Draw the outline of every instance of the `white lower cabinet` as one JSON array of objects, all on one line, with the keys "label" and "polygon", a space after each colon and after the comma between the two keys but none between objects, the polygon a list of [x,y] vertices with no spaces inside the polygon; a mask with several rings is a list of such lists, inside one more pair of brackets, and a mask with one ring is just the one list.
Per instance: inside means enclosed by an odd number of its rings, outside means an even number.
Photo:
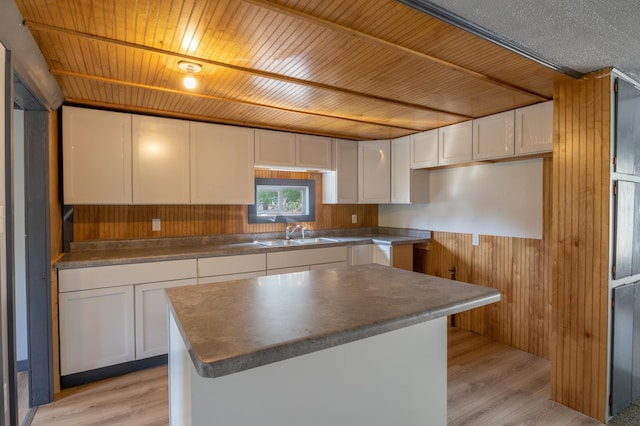
[{"label": "white lower cabinet", "polygon": [[84,290],[59,294],[60,354],[61,375],[67,375],[135,360],[134,329],[134,293],[131,285],[90,290]]},{"label": "white lower cabinet", "polygon": [[142,359],[154,356],[166,354],[168,349],[168,342],[167,329],[168,319],[167,315],[168,311],[168,306],[163,289],[189,285],[195,285],[198,281],[195,279],[173,281],[142,284],[135,285],[135,359]]},{"label": "white lower cabinet", "polygon": [[59,281],[59,316],[61,376],[73,374],[166,353],[167,305],[164,299],[163,288],[197,283],[196,259],[171,261],[139,263],[60,270],[58,275]]}]

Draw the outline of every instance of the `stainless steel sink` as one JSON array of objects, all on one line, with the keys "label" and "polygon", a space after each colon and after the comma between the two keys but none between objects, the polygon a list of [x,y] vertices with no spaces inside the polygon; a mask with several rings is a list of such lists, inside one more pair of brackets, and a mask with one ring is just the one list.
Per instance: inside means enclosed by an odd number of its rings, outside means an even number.
[{"label": "stainless steel sink", "polygon": [[329,238],[319,237],[313,238],[299,238],[295,239],[267,240],[258,240],[253,243],[257,244],[270,247],[280,247],[293,245],[312,244],[319,244],[326,243],[337,242],[337,240]]}]

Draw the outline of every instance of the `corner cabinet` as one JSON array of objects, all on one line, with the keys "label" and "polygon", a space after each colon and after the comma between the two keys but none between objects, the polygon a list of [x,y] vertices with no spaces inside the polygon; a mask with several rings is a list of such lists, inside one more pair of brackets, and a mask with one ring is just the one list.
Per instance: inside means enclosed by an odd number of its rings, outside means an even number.
[{"label": "corner cabinet", "polygon": [[134,115],[132,119],[133,173],[133,204],[190,204],[190,172],[189,121],[146,116]]},{"label": "corner cabinet", "polygon": [[332,152],[331,139],[327,137],[299,134],[277,131],[259,129],[255,130],[255,165],[264,167],[324,170],[332,170]]},{"label": "corner cabinet", "polygon": [[464,122],[439,128],[438,131],[438,140],[439,144],[438,149],[438,165],[446,165],[470,162],[472,159],[472,134],[473,130],[472,121]]},{"label": "corner cabinet", "polygon": [[391,179],[390,140],[378,140],[374,141],[358,141],[358,202],[362,204],[390,203],[391,199]]},{"label": "corner cabinet", "polygon": [[495,159],[514,156],[514,130],[515,112],[512,110],[473,120],[473,160],[478,160]]},{"label": "corner cabinet", "polygon": [[255,200],[254,175],[254,130],[249,128],[212,124],[190,122],[191,204],[253,204]]},{"label": "corner cabinet", "polygon": [[332,139],[334,155],[335,154],[333,167],[334,171],[323,172],[323,204],[358,204],[358,142],[352,140]]},{"label": "corner cabinet", "polygon": [[521,108],[515,110],[515,155],[523,155],[540,153],[553,151],[553,100]]},{"label": "corner cabinet", "polygon": [[429,200],[430,183],[428,170],[411,168],[411,139],[409,136],[391,140],[391,203],[396,204],[427,203]]},{"label": "corner cabinet", "polygon": [[63,120],[62,126],[63,140],[63,170],[64,204],[77,204],[132,204],[131,114],[95,110],[64,106],[62,110]]}]

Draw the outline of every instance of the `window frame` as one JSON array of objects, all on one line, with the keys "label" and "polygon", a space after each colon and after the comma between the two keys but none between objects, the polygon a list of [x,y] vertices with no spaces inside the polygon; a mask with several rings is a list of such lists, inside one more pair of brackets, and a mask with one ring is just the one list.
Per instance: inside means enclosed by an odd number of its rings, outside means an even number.
[{"label": "window frame", "polygon": [[[316,206],[315,193],[315,180],[311,179],[285,179],[263,178],[255,178],[254,186],[255,194],[255,203],[248,206],[248,224],[273,223],[311,222],[315,221],[315,212]],[[308,189],[308,215],[288,215],[266,216],[260,216],[257,214],[258,194],[258,187],[263,185],[284,186],[306,186]]]}]

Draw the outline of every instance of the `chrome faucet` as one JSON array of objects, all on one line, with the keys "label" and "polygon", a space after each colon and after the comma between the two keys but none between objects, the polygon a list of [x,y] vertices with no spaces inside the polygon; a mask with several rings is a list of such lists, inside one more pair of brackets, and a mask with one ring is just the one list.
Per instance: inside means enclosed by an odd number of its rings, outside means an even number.
[{"label": "chrome faucet", "polygon": [[299,223],[293,230],[291,230],[291,226],[287,226],[285,229],[285,236],[287,240],[290,239],[294,232],[295,233],[300,227]]}]

